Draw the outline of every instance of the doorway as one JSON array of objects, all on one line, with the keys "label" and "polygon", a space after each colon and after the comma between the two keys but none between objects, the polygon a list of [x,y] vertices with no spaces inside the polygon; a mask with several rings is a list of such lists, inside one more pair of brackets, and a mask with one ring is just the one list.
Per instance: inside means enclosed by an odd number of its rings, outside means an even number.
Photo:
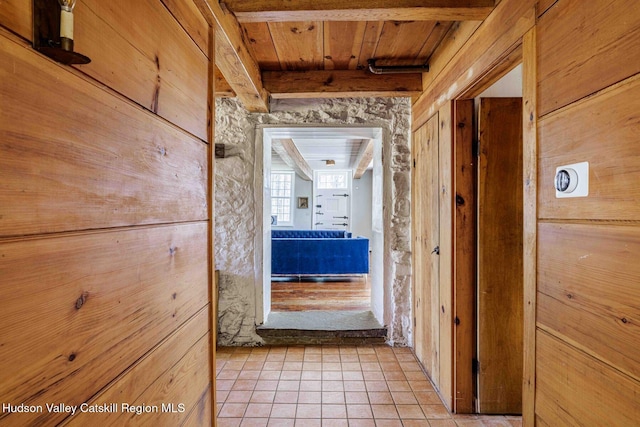
[{"label": "doorway", "polygon": [[[383,324],[384,315],[383,262],[383,251],[384,247],[382,201],[383,186],[382,155],[382,128],[352,127],[264,127],[260,136],[263,155],[263,197],[262,204],[263,230],[261,243],[263,260],[262,290],[256,293],[259,300],[257,306],[262,308],[261,313],[257,313],[257,323],[265,323],[272,309],[271,248],[271,233],[272,227],[270,207],[271,188],[270,181],[272,158],[272,140],[329,140],[333,138],[343,138],[371,141],[373,169],[370,173],[371,190],[369,197],[371,207],[368,219],[368,234],[370,249],[370,273],[366,277],[366,286],[370,289],[368,309],[379,324]],[[307,195],[309,210],[314,212],[317,204],[312,195]],[[342,198],[349,203],[347,216],[351,216],[352,203],[350,198]],[[357,229],[357,224],[348,224],[347,229]],[[312,283],[322,285],[324,279]],[[357,185],[354,180],[354,198]],[[324,282],[331,285],[331,280]]]},{"label": "doorway", "polygon": [[456,325],[454,329],[454,365],[455,411],[459,413],[518,414],[522,412],[523,314],[523,193],[522,133],[523,127],[522,104],[522,68],[519,65],[473,99],[456,101],[456,116],[465,117],[467,124],[473,123],[473,132],[456,132],[455,142],[456,208],[454,235],[456,277],[454,291]]}]

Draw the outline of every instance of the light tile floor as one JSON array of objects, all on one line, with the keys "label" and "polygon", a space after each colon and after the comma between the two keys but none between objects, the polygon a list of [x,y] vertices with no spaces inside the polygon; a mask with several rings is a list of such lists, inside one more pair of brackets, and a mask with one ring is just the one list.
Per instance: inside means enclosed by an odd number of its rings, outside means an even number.
[{"label": "light tile floor", "polygon": [[501,426],[510,427],[522,425],[520,417],[500,416],[473,416],[451,415],[443,404],[410,349],[376,345],[356,346],[289,346],[246,348],[239,347],[218,349],[216,353],[217,371],[217,422],[219,427],[262,427],[266,426],[303,427],[388,427]]}]

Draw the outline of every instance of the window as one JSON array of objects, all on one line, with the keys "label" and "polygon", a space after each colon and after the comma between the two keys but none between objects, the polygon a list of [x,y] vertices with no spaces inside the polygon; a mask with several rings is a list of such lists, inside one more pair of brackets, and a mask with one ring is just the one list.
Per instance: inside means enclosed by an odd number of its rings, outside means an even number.
[{"label": "window", "polygon": [[318,182],[317,189],[347,189],[348,187],[349,172],[347,170],[342,172],[318,172]]},{"label": "window", "polygon": [[294,177],[294,172],[283,171],[271,172],[271,216],[277,216],[277,225],[293,225],[293,213]]}]

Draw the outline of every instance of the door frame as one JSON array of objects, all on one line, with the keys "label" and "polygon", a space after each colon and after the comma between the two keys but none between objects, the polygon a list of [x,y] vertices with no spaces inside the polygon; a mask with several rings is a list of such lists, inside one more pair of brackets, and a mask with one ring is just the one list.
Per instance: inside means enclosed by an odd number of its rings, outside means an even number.
[{"label": "door frame", "polygon": [[475,413],[475,365],[477,325],[476,316],[477,233],[476,226],[476,162],[471,148],[462,142],[469,139],[468,131],[473,133],[474,111],[469,121],[469,103],[519,64],[523,64],[522,90],[523,106],[523,200],[524,208],[523,217],[524,317],[524,337],[523,417],[529,418],[531,413],[529,403],[533,401],[535,370],[535,303],[537,251],[536,245],[537,235],[536,224],[537,218],[536,189],[537,166],[536,53],[534,28],[524,35],[520,43],[498,63],[493,65],[480,79],[454,99],[454,158],[453,171],[454,179],[453,190],[456,194],[453,233],[453,265],[455,274],[453,279],[453,320],[453,413]]}]

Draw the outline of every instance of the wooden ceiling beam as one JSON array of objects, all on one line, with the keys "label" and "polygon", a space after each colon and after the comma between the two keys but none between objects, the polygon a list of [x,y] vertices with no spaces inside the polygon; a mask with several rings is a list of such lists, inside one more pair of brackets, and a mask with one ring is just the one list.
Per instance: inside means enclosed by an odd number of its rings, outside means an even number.
[{"label": "wooden ceiling beam", "polygon": [[371,139],[363,140],[358,153],[351,165],[351,167],[354,171],[353,179],[360,179],[363,175],[371,163],[373,156],[374,141]]},{"label": "wooden ceiling beam", "polygon": [[246,109],[251,112],[268,112],[268,94],[263,87],[258,63],[251,51],[245,39],[245,35],[236,19],[230,11],[222,8],[217,0],[194,0],[194,1],[209,23],[215,30],[215,41],[216,45],[215,64],[220,71],[231,88]]},{"label": "wooden ceiling beam", "polygon": [[257,22],[323,21],[448,21],[483,20],[488,16],[495,6],[495,0],[341,0],[254,0],[250,1],[242,0],[222,0],[226,7],[231,9],[240,23]]},{"label": "wooden ceiling beam", "polygon": [[271,95],[272,99],[303,98],[371,97],[410,97],[419,95],[422,91],[422,74],[418,73],[412,74],[397,74],[375,75],[363,70],[320,70],[316,71],[266,71],[262,73],[262,80],[265,88]]},{"label": "wooden ceiling beam", "polygon": [[301,154],[292,139],[272,139],[272,148],[282,159],[286,164],[290,167],[303,179],[309,181],[313,181],[313,170]]},{"label": "wooden ceiling beam", "polygon": [[216,66],[215,71],[215,97],[234,97],[237,96],[222,74]]}]

